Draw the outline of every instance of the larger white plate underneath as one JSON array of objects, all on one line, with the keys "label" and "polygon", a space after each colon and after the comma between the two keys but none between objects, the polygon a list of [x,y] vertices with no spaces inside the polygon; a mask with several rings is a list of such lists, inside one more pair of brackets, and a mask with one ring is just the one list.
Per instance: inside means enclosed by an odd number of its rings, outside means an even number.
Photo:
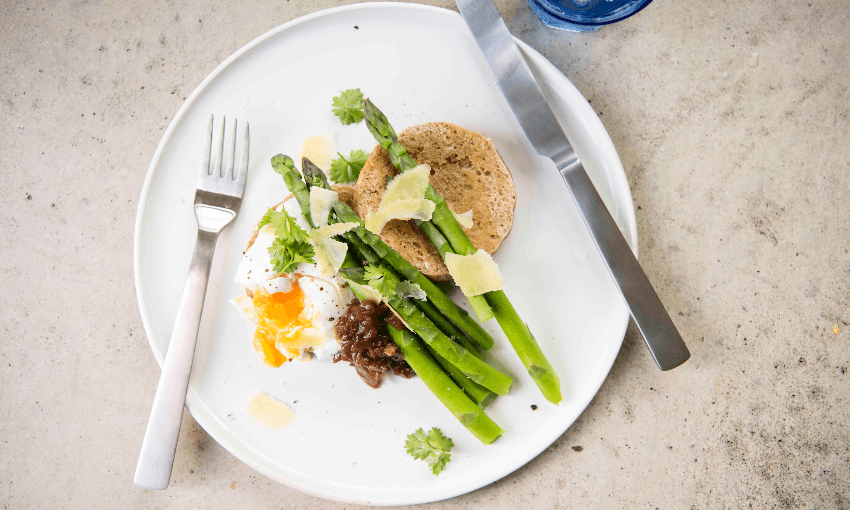
[{"label": "larger white plate underneath", "polygon": [[[619,351],[629,315],[558,173],[540,161],[519,128],[461,18],[453,11],[411,4],[373,3],[332,9],[294,20],[257,38],[221,64],[193,93],[173,120],[158,147],[145,180],[136,222],[134,264],[138,300],[147,336],[157,360],[162,363],[187,272],[196,229],[191,205],[205,126],[211,113],[250,122],[252,138],[250,171],[242,209],[234,223],[219,237],[187,399],[188,410],[207,432],[235,456],[271,478],[317,496],[342,501],[380,505],[430,502],[469,492],[505,476],[531,460],[568,429],[597,392]],[[375,145],[364,124],[342,126],[331,112],[331,98],[344,89],[358,87],[374,100],[398,129],[428,121],[448,121],[491,137],[514,177],[518,200],[513,229],[496,256],[506,281],[506,291],[563,380],[564,403],[555,407],[543,399],[494,321],[485,324],[498,344],[486,357],[518,378],[514,389],[486,410],[508,432],[493,445],[483,446],[448,413],[418,379],[387,378],[380,390],[369,389],[347,365],[314,362],[286,364],[275,371],[264,366],[250,349],[251,330],[227,301],[241,292],[231,281],[250,231],[265,209],[287,195],[281,180],[270,168],[269,157],[280,152],[296,156],[305,135],[332,134],[336,150],[370,149]],[[539,53],[519,43],[554,110],[610,210],[633,247],[637,244],[634,211],[622,166],[604,126],[575,87]],[[439,478],[404,452],[405,436],[420,427],[437,427],[456,441],[452,462]],[[244,415],[243,407],[251,395],[260,390],[290,405],[298,416],[286,431],[267,430]]]}]

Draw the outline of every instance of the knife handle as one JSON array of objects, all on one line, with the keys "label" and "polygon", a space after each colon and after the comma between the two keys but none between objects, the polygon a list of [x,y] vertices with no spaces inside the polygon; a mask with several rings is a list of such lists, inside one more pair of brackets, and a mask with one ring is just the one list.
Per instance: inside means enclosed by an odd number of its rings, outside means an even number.
[{"label": "knife handle", "polygon": [[688,349],[631,249],[578,159],[574,159],[564,166],[559,165],[559,170],[615,282],[622,294],[633,318],[659,368],[664,371],[672,369],[684,363],[691,356]]}]

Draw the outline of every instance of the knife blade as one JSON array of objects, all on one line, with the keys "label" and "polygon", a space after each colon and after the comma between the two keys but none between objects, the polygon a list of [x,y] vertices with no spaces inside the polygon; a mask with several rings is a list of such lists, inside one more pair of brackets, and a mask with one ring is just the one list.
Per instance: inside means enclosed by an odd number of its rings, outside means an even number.
[{"label": "knife blade", "polygon": [[614,220],[589,178],[580,161],[542,93],[532,73],[492,0],[456,0],[461,15],[467,24],[498,84],[526,135],[539,154],[552,160],[570,192],[614,281],[622,295],[639,330],[656,363],[661,370],[669,370],[683,364],[690,356],[689,350]]}]

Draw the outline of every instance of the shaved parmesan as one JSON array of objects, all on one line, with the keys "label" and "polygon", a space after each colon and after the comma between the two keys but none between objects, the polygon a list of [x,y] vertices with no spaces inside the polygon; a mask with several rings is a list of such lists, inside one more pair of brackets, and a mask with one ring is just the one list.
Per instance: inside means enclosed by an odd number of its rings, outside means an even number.
[{"label": "shaved parmesan", "polygon": [[473,296],[496,290],[503,290],[503,280],[498,268],[489,253],[480,248],[475,254],[464,256],[452,253],[446,253],[445,262],[450,274],[465,296]]},{"label": "shaved parmesan", "polygon": [[330,225],[326,225],[318,228],[312,229],[309,234],[311,239],[322,239],[334,237],[349,231],[360,225],[355,222],[348,222],[346,223],[338,223]]},{"label": "shaved parmesan", "polygon": [[333,276],[339,269],[344,261],[347,250],[347,244],[330,238],[315,240],[311,239],[311,244],[313,244],[317,266],[320,276],[327,278]]},{"label": "shaved parmesan", "polygon": [[456,213],[450,208],[452,214],[460,226],[465,229],[471,228],[473,225],[473,210],[470,210],[464,213],[460,214]]},{"label": "shaved parmesan", "polygon": [[418,284],[405,280],[399,282],[396,286],[396,293],[402,298],[412,298],[420,300],[425,300],[427,297],[425,293]]},{"label": "shaved parmesan", "polygon": [[308,235],[309,241],[314,246],[315,258],[320,276],[326,278],[334,275],[340,268],[345,258],[347,251],[347,245],[332,238],[354,228],[359,225],[356,222],[327,225],[310,230]]},{"label": "shaved parmesan", "polygon": [[397,176],[388,184],[381,201],[392,201],[410,198],[422,198],[429,184],[430,170],[429,164],[422,164]]},{"label": "shaved parmesan", "polygon": [[371,212],[367,213],[365,224],[367,229],[374,233],[379,234],[387,223],[394,219],[416,219],[425,221],[430,220],[435,207],[434,203],[426,199],[420,200],[401,200],[393,203],[373,213]]},{"label": "shaved parmesan", "polygon": [[245,408],[246,414],[259,423],[264,426],[273,429],[282,430],[288,426],[295,416],[294,412],[287,406],[281,402],[263,393],[257,393],[250,399]]},{"label": "shaved parmesan", "polygon": [[378,290],[368,285],[359,284],[349,280],[349,285],[352,290],[360,301],[373,301],[376,303],[382,303],[383,298]]},{"label": "shaved parmesan", "polygon": [[433,202],[425,198],[425,192],[429,185],[430,165],[424,164],[405,172],[394,178],[388,185],[377,210],[367,213],[366,222],[366,228],[374,233],[379,234],[388,221],[394,219],[416,219],[426,221],[431,219],[435,206]]},{"label": "shaved parmesan", "polygon": [[296,161],[301,162],[303,158],[307,158],[326,173],[329,172],[333,151],[333,138],[325,133],[307,137],[302,140],[301,150]]},{"label": "shaved parmesan", "polygon": [[330,211],[334,202],[338,201],[338,192],[315,186],[310,189],[310,210],[312,222],[315,227],[321,227],[326,225]]}]

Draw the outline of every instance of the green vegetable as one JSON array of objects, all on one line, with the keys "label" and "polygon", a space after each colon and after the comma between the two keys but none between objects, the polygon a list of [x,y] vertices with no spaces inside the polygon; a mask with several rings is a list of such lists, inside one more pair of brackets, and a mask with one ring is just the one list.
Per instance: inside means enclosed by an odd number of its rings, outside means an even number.
[{"label": "green vegetable", "polygon": [[288,273],[298,264],[303,262],[314,263],[314,250],[312,246],[307,240],[307,234],[283,208],[279,211],[270,208],[260,221],[259,228],[269,225],[273,227],[275,232],[275,239],[268,250],[276,273]]},{"label": "green vegetable", "polygon": [[[389,325],[389,333],[393,340],[400,348],[407,361],[423,382],[457,419],[477,438],[484,444],[491,444],[505,432],[449,378],[426,351],[423,342],[414,334],[406,330],[399,330]],[[449,447],[443,450],[448,454]]]},{"label": "green vegetable", "polygon": [[295,218],[289,215],[282,206],[281,210],[277,211],[271,208],[267,211],[261,221],[261,226],[269,225],[274,228],[276,236],[285,240],[294,242],[299,241],[308,241],[307,232],[297,224]]},{"label": "green vegetable", "polygon": [[449,452],[453,446],[452,440],[443,435],[439,429],[433,427],[427,436],[421,427],[414,434],[408,435],[405,445],[409,454],[418,460],[425,460],[430,467],[434,475],[439,475],[451,459]]},{"label": "green vegetable", "polygon": [[276,273],[289,273],[294,267],[303,262],[310,263],[315,263],[314,257],[315,253],[311,243],[304,241],[292,242],[288,242],[278,237],[273,242],[268,250]]},{"label": "green vegetable", "polygon": [[403,298],[411,298],[421,300],[425,300],[426,298],[423,291],[417,284],[405,280],[399,282],[396,286],[396,291],[399,296]]},{"label": "green vegetable", "polygon": [[[546,399],[557,405],[562,399],[559,378],[543,353],[526,323],[521,319],[503,291],[486,292],[483,296],[501,327],[532,378]],[[385,115],[367,100],[365,107],[365,114],[368,128],[380,145],[387,150],[394,165],[402,171],[416,167],[416,163],[409,155],[403,145],[398,142],[396,134]],[[477,251],[458,223],[441,196],[429,185],[426,191],[426,198],[434,202],[436,206],[431,220],[446,238],[454,252],[461,255],[470,255]],[[442,256],[449,251],[445,246],[437,246]]]},{"label": "green vegetable", "polygon": [[396,286],[399,282],[398,278],[388,272],[385,271],[377,265],[365,265],[364,277],[366,281],[366,284],[374,288],[383,296],[392,295],[395,291]]},{"label": "green vegetable", "polygon": [[[424,373],[428,381],[437,380],[437,388],[451,388],[439,374],[439,367],[435,372],[433,362],[434,358],[473,402],[483,408],[495,399],[496,394],[474,382],[462,372],[436,353],[430,346],[424,346],[433,357],[430,364],[420,361],[422,357],[420,348],[411,354],[410,342],[402,342],[408,350],[408,354],[414,361],[416,373]],[[283,177],[287,187],[294,195],[302,207],[305,217],[310,218],[309,188],[302,180],[291,159],[281,154],[272,159],[273,166]],[[353,232],[346,232],[343,236],[350,244],[342,268],[353,268],[359,266],[364,259],[373,264],[380,264],[380,257]],[[449,335],[456,341],[461,341],[471,354],[480,355],[457,327],[440,314],[438,310],[428,301],[416,301],[417,305]],[[480,414],[484,416],[471,425],[477,438],[488,444],[496,439],[503,431],[484,414]],[[323,172],[305,158],[302,164],[304,171],[304,177],[309,183],[328,189],[330,185]],[[455,396],[456,392],[447,391],[452,397],[452,401],[463,400]],[[455,415],[467,417],[474,415],[467,411]],[[472,422],[464,417],[463,423]],[[431,377],[430,373],[436,374]]]},{"label": "green vegetable", "polygon": [[[493,392],[476,383],[459,369],[444,359],[431,347],[427,344],[422,344],[431,356],[466,394],[476,404],[483,409],[493,401],[497,395]],[[480,355],[472,344],[454,324],[449,321],[428,301],[416,301],[416,305],[448,336],[468,349],[470,353],[480,358]],[[354,235],[355,243],[350,244],[350,248],[347,254],[355,258],[368,259],[364,252],[371,252],[371,249],[360,241],[358,237]],[[342,268],[349,268],[358,266],[357,262],[343,263]],[[372,253],[375,258],[371,263],[378,264],[380,259]],[[357,296],[361,300],[366,297],[358,295],[355,287],[351,286]]]},{"label": "green vegetable", "polygon": [[316,186],[326,189],[331,190],[332,188],[324,173],[320,168],[307,158],[302,158],[302,169],[303,177],[309,198],[309,188]]},{"label": "green vegetable", "polygon": [[363,119],[364,115],[363,111],[364,107],[363,95],[359,88],[342,91],[340,95],[333,98],[333,112],[340,120],[345,125],[358,122]]},{"label": "green vegetable", "polygon": [[356,181],[369,156],[368,154],[361,150],[351,150],[348,160],[340,153],[338,153],[339,158],[332,160],[330,170],[330,177],[334,182],[341,183]]},{"label": "green vegetable", "polygon": [[476,404],[483,409],[493,401],[497,396],[495,393],[480,385],[468,377],[459,369],[447,361],[442,357],[430,346],[423,342],[423,346],[431,356],[443,369],[451,378],[467,395]]},{"label": "green vegetable", "polygon": [[474,435],[484,444],[490,444],[503,434],[503,430],[478,406],[473,402],[458,387],[440,368],[426,351],[422,341],[414,334],[406,330],[398,330],[390,325],[389,330],[390,335],[401,350],[405,358],[423,382],[458,420]]},{"label": "green vegetable", "polygon": [[[304,179],[307,183],[301,191],[300,175],[294,167],[286,172],[293,173],[299,182],[290,183],[286,176],[284,178],[287,183],[287,187],[293,192],[301,204],[302,198],[306,207],[305,216],[310,217],[309,196],[309,187],[317,186],[327,189],[331,188],[330,183],[322,170],[305,158],[302,163]],[[452,322],[442,315],[438,309],[430,301],[417,301],[416,304],[426,315],[433,322],[447,335],[477,357],[481,356],[473,344]],[[364,265],[367,261],[372,265],[377,265],[381,263],[381,257],[354,232],[350,231],[341,235],[349,245],[355,248],[354,252],[363,258],[358,265]],[[473,321],[436,287],[434,287],[444,298],[444,305],[452,306],[458,310],[457,317],[461,318],[461,326],[470,324],[478,329],[469,336],[477,334],[482,342],[489,340],[492,346],[492,338],[483,331],[478,324]],[[404,297],[406,292],[412,289],[402,285],[400,289],[397,284],[396,291]],[[361,220],[348,208],[345,214],[347,218],[355,218]],[[396,278],[401,280],[402,276],[397,273],[393,273]],[[416,283],[409,282],[411,286],[416,285],[421,289]],[[334,218],[331,222],[339,221]],[[399,259],[404,260],[399,254]]]},{"label": "green vegetable", "polygon": [[[403,172],[414,168],[418,165],[407,152],[405,147],[398,141],[396,133],[383,113],[378,110],[371,101],[365,100],[365,115],[367,126],[375,139],[388,153],[394,166]],[[443,224],[447,224],[446,215],[450,217],[451,221],[464,237],[466,236],[455,219],[442,196],[441,197],[430,184],[426,190],[425,198],[435,203],[435,208],[430,222],[420,221],[416,222],[437,249],[444,260],[447,252],[457,253],[437,227],[443,228]],[[489,304],[482,296],[467,296],[468,301],[479,320],[485,322],[495,317]]]},{"label": "green vegetable", "polygon": [[282,154],[278,154],[271,158],[272,169],[283,177],[285,185],[294,196],[299,204],[300,208],[309,224],[311,221],[309,191],[306,184],[302,180],[300,172],[295,167],[292,158]]},{"label": "green vegetable", "polygon": [[562,399],[559,377],[539,347],[535,338],[526,324],[518,314],[502,290],[487,292],[484,296],[493,308],[497,320],[529,374],[536,384],[546,399],[555,404],[559,404]]},{"label": "green vegetable", "polygon": [[471,351],[455,343],[432,322],[424,313],[408,300],[400,298],[395,291],[395,286],[390,283],[393,278],[389,272],[378,266],[369,273],[379,271],[383,273],[382,278],[366,279],[366,271],[362,268],[353,268],[341,269],[340,273],[348,280],[358,284],[365,285],[379,280],[382,288],[390,291],[381,294],[384,300],[407,324],[410,328],[447,361],[461,370],[473,381],[500,395],[506,395],[513,381],[511,377],[492,367],[480,359]]},{"label": "green vegetable", "polygon": [[472,340],[484,349],[490,349],[494,344],[494,340],[466,311],[461,309],[432,282],[423,275],[410,263],[377,236],[365,228],[362,221],[347,204],[336,202],[333,207],[338,219],[344,222],[357,222],[362,225],[352,231],[380,257],[390,265],[406,279],[419,285],[433,304],[454,323],[469,335]]}]

